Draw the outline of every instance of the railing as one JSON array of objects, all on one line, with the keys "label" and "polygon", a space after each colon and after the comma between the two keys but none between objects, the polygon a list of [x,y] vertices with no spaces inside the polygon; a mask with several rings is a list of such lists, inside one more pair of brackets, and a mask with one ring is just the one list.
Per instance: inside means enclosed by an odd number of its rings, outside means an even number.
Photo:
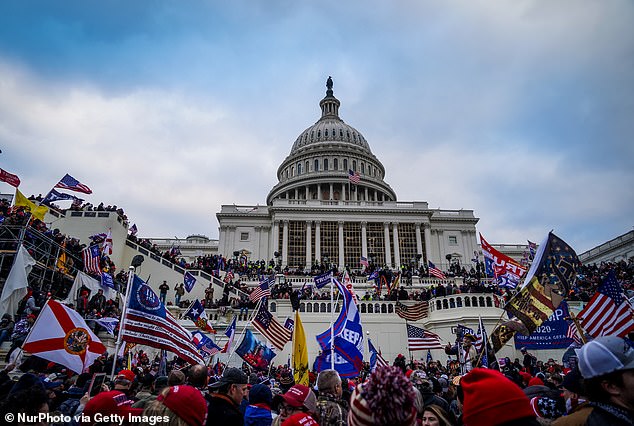
[{"label": "railing", "polygon": [[434,298],[429,301],[429,312],[452,309],[479,308],[501,308],[502,303],[500,299],[497,295],[489,293],[463,293],[465,294],[460,294]]}]

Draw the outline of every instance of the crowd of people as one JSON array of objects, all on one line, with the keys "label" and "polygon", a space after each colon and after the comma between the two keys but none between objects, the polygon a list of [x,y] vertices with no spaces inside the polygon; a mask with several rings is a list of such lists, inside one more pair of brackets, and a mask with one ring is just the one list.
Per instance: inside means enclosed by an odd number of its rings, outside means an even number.
[{"label": "crowd of people", "polygon": [[14,375],[15,365],[10,364],[0,372],[0,417],[7,419],[20,413],[28,417],[20,424],[57,425],[90,425],[137,424],[185,426],[228,425],[304,426],[365,425],[483,426],[590,425],[632,425],[634,417],[634,350],[628,340],[613,336],[596,338],[579,349],[577,361],[565,367],[553,360],[528,366],[520,360],[500,362],[501,368],[483,368],[474,364],[465,375],[452,367],[433,360],[427,362],[408,360],[401,354],[390,365],[371,368],[366,362],[358,377],[342,378],[337,371],[328,369],[308,374],[308,383],[296,383],[293,373],[287,365],[278,365],[262,371],[253,371],[245,362],[241,368],[227,367],[218,362],[207,365],[186,365],[176,357],[169,362],[138,350],[128,366],[119,358],[111,380],[97,381],[100,376],[110,377],[113,357],[100,356],[84,373],[76,374],[61,365],[31,355],[20,367],[22,374]]}]

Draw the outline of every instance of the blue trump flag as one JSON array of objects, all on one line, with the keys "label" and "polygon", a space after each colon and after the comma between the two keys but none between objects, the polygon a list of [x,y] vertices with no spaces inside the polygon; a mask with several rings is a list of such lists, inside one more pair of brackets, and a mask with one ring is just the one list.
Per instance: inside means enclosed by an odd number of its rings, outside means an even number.
[{"label": "blue trump flag", "polygon": [[516,350],[525,347],[529,350],[550,349],[564,349],[569,347],[575,341],[568,334],[569,322],[565,319],[570,316],[567,303],[564,299],[547,320],[537,327],[536,331],[527,336],[518,333],[514,334]]},{"label": "blue trump flag", "polygon": [[262,343],[257,339],[248,328],[242,341],[235,351],[238,355],[244,359],[249,365],[257,370],[264,371],[268,369],[271,361],[276,355],[274,351]]},{"label": "blue trump flag", "polygon": [[188,271],[184,273],[184,286],[188,293],[192,290],[196,282],[196,278]]},{"label": "blue trump flag", "polygon": [[330,271],[323,274],[314,277],[315,287],[318,289],[320,289],[329,284],[330,284],[331,280],[333,276],[332,271]]},{"label": "blue trump flag", "polygon": [[323,352],[316,359],[314,365],[314,370],[319,371],[331,367],[333,358],[335,368],[342,377],[354,377],[358,375],[363,365],[363,331],[358,310],[352,294],[336,279],[332,280],[343,296],[343,307],[337,319],[333,324],[334,344],[334,354],[331,354],[331,330],[329,329],[315,337]]}]

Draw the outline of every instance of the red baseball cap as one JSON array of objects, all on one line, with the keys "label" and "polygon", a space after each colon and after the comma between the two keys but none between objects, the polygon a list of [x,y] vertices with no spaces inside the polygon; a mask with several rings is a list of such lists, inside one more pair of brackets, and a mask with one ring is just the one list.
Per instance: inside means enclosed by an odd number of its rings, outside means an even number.
[{"label": "red baseball cap", "polygon": [[133,382],[134,381],[136,376],[134,372],[130,370],[126,369],[120,371],[119,372],[116,377],[119,378],[123,378],[131,382]]},{"label": "red baseball cap", "polygon": [[142,414],[143,409],[139,408],[132,408],[131,405],[135,402],[131,400],[121,391],[114,390],[112,391],[99,393],[88,401],[83,411],[87,418],[92,420],[95,414],[99,413],[103,415],[110,415],[114,414],[126,416],[130,414],[137,416]]},{"label": "red baseball cap", "polygon": [[303,406],[307,408],[310,412],[315,413],[317,408],[317,399],[315,395],[309,387],[300,384],[296,384],[289,389],[286,393],[281,396],[288,405],[299,408]]},{"label": "red baseball cap", "polygon": [[207,417],[207,404],[205,399],[199,390],[191,386],[185,385],[180,385],[167,388],[167,392],[162,392],[156,399],[167,407],[190,426],[201,426],[205,425]]}]

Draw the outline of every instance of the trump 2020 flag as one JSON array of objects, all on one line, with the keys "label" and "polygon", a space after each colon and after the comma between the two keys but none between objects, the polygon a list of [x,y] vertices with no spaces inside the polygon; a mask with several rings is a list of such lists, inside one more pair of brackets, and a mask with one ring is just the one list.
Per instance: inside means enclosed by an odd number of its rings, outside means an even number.
[{"label": "trump 2020 flag", "polygon": [[188,271],[184,273],[184,286],[188,293],[192,290],[196,282],[196,278]]},{"label": "trump 2020 flag", "polygon": [[49,300],[43,308],[34,325],[28,338],[24,343],[23,350],[42,358],[62,365],[79,374],[92,364],[99,356],[106,352],[106,348],[88,326],[80,314],[56,301]]}]

